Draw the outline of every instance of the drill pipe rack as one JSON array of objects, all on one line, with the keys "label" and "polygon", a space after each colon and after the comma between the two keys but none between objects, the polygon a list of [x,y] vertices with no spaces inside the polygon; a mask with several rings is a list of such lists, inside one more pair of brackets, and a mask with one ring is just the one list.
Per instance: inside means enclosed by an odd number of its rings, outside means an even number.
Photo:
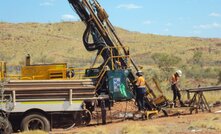
[{"label": "drill pipe rack", "polygon": [[[204,113],[204,109],[210,112],[211,112],[211,110],[205,96],[204,97],[204,92],[219,91],[221,91],[221,86],[211,86],[209,87],[205,87],[191,88],[182,90],[182,91],[186,91],[187,92],[187,96],[188,100],[190,100],[189,106],[190,108],[190,112],[191,114],[194,109],[197,114],[199,109],[201,109]],[[194,93],[193,97],[191,99],[190,97],[190,93]]]}]

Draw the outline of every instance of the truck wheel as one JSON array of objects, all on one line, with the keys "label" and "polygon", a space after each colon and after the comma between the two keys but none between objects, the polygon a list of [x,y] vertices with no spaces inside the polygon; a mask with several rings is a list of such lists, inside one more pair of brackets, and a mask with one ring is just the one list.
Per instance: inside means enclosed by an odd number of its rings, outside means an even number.
[{"label": "truck wheel", "polygon": [[48,132],[50,131],[50,124],[47,118],[41,114],[40,114],[34,113],[36,114],[30,114],[24,117],[21,123],[21,130],[23,131],[36,130],[40,130]]},{"label": "truck wheel", "polygon": [[85,125],[89,125],[90,122],[92,118],[91,112],[89,110],[85,110],[84,112],[83,110],[82,117],[82,124]]},{"label": "truck wheel", "polygon": [[12,128],[11,123],[8,121],[9,120],[0,116],[0,134],[11,134],[12,132]]}]

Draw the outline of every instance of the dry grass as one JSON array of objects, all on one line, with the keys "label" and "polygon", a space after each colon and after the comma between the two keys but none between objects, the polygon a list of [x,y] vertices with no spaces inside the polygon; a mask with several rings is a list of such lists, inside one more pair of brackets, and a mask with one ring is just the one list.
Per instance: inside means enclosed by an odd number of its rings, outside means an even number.
[{"label": "dry grass", "polygon": [[[80,22],[69,22],[41,24],[35,23],[22,23],[18,24],[2,23],[0,21],[0,28],[1,26],[0,35],[0,44],[1,48],[0,52],[1,56],[4,55],[4,57],[0,57],[0,60],[6,59],[9,64],[14,65],[18,65],[24,58],[24,54],[30,53],[33,58],[33,62],[40,62],[39,58],[40,59],[46,57],[46,62],[69,62],[70,64],[74,64],[74,66],[85,65],[91,62],[91,58],[95,57],[95,53],[90,53],[86,51],[82,43],[82,37],[85,26]],[[143,64],[144,66],[151,65],[148,63],[153,63],[149,57],[154,53],[160,52],[164,52],[170,54],[176,53],[176,55],[182,59],[184,63],[188,60],[191,59],[194,51],[202,51],[205,62],[211,62],[220,61],[219,57],[221,56],[221,47],[217,44],[221,43],[221,39],[210,39],[192,38],[194,37],[187,38],[167,36],[163,36],[148,34],[144,34],[133,32],[131,32],[118,28],[117,29],[118,34],[125,45],[130,47],[132,55],[138,64]],[[77,61],[83,61],[80,63]],[[86,62],[83,65],[82,62]],[[81,57],[81,60],[78,58]]]},{"label": "dry grass", "polygon": [[89,131],[85,131],[77,132],[77,134],[109,134],[109,130],[108,132],[106,128],[96,128],[94,129],[93,129]]},{"label": "dry grass", "polygon": [[162,126],[152,125],[150,126],[137,123],[136,124],[135,121],[133,125],[129,124],[131,125],[124,124],[121,126],[116,127],[113,129],[108,128],[110,129],[108,129],[104,127],[94,128],[90,129],[90,131],[86,130],[85,131],[75,132],[78,134],[159,134],[166,133],[170,132],[164,129],[166,128]]},{"label": "dry grass", "polygon": [[[82,22],[69,22],[40,24],[38,23],[25,23],[13,24],[0,22],[0,60],[7,61],[8,66],[15,67],[8,69],[8,72],[14,72],[12,70],[24,63],[24,56],[29,53],[32,57],[31,63],[52,63],[56,62],[61,63],[68,63],[69,66],[74,67],[89,67],[95,57],[96,52],[87,52],[82,43],[82,37],[85,27]],[[173,68],[180,68],[184,73],[184,77],[182,77],[182,88],[190,88],[195,87],[199,84],[206,86],[215,85],[218,78],[216,74],[220,70],[221,60],[220,62],[221,52],[221,39],[206,39],[191,37],[182,37],[162,36],[150,34],[143,34],[135,32],[131,32],[118,28],[116,28],[118,34],[124,45],[129,46],[131,54],[137,64],[144,67],[143,71],[144,71],[148,80],[155,76],[163,78],[163,73],[154,62],[151,56],[155,53],[165,53],[170,55],[174,54],[183,60]],[[192,69],[193,65],[190,63],[195,51],[203,52],[202,57],[204,64],[204,70],[200,70],[200,67]],[[197,81],[191,77],[185,77],[185,74],[193,72],[192,76],[194,77],[200,73],[205,73],[206,68],[210,68],[210,72],[208,74],[212,74],[212,79],[205,77],[201,77],[201,80]],[[171,97],[170,89],[168,89],[169,85],[169,81],[165,78],[160,81],[160,85],[165,92]],[[218,95],[216,98],[221,99]],[[212,96],[207,98],[213,98]]]},{"label": "dry grass", "polygon": [[201,129],[212,130],[220,132],[221,130],[221,125],[220,120],[221,122],[221,117],[219,116],[214,116],[212,117],[212,116],[210,117],[206,120],[200,120],[193,122],[190,124],[188,129],[192,130],[196,129],[195,130],[199,129],[197,130]]},{"label": "dry grass", "polygon": [[[220,101],[221,99],[221,91],[213,91],[209,92],[205,92],[204,95],[208,103],[211,104],[215,103],[216,101]],[[165,93],[164,94],[167,98],[168,99],[172,101],[173,97],[173,93],[172,90],[167,90],[163,92]],[[182,100],[185,100],[183,101],[187,100],[187,93],[185,92],[181,92]],[[192,98],[194,94],[189,94],[191,95],[190,97]]]},{"label": "dry grass", "polygon": [[214,101],[220,101],[221,99],[221,91],[214,91],[205,93],[204,94],[208,102],[209,103],[214,103]]},{"label": "dry grass", "polygon": [[37,130],[35,131],[27,131],[19,133],[20,134],[48,134],[48,133],[43,131]]},{"label": "dry grass", "polygon": [[148,126],[150,125],[142,126],[138,124],[133,124],[135,125],[131,126],[126,125],[122,127],[121,134],[149,134],[147,133],[154,134],[167,133],[169,132],[165,131],[165,127],[154,125]]},{"label": "dry grass", "polygon": [[196,115],[197,117],[194,115],[187,116],[173,117],[163,118],[155,120],[151,120],[134,122],[127,122],[116,124],[104,126],[98,126],[89,128],[81,129],[76,130],[78,131],[67,133],[70,134],[174,134],[181,133],[186,134],[194,132],[205,133],[213,133],[215,134],[221,132],[221,125],[220,123],[221,119],[220,115],[208,114],[210,113],[206,114],[205,113],[202,115]]}]

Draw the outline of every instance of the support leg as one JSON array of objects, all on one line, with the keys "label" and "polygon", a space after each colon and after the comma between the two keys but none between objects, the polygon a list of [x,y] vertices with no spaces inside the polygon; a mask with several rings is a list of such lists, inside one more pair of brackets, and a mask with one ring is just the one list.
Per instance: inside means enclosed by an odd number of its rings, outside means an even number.
[{"label": "support leg", "polygon": [[106,124],[106,111],[105,104],[105,100],[101,100],[101,112],[102,120],[102,124]]},{"label": "support leg", "polygon": [[192,112],[195,108],[196,98],[197,94],[195,93],[189,104],[190,110],[190,114],[192,114]]},{"label": "support leg", "polygon": [[206,109],[207,110],[210,112],[211,112],[211,110],[207,101],[203,93],[202,96],[202,97],[204,101]]}]

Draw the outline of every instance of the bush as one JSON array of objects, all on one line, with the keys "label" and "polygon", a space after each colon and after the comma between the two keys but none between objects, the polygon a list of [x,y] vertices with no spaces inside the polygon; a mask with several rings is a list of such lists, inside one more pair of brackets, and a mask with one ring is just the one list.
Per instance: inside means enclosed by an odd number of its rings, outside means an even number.
[{"label": "bush", "polygon": [[217,85],[220,84],[221,84],[221,70],[218,75],[218,81]]},{"label": "bush", "polygon": [[[203,68],[199,65],[193,65],[190,67],[185,69],[186,71],[185,70],[186,74],[187,79],[188,78],[200,79],[204,79],[213,78],[211,79],[217,78],[217,75],[219,72],[220,71],[215,68],[211,67]],[[220,79],[221,81],[221,78]]]},{"label": "bush", "polygon": [[170,76],[174,71],[174,66],[176,66],[180,63],[181,59],[182,58],[176,57],[178,56],[169,55],[165,53],[156,53],[152,55],[152,58],[154,61],[158,66],[161,70],[163,72],[161,72],[163,76],[161,76],[161,77],[165,78],[163,79],[168,78],[168,76]]},{"label": "bush", "polygon": [[172,55],[169,55],[165,53],[156,53],[152,55],[152,58],[154,61],[158,66],[160,68],[163,70],[165,69],[166,70],[174,66],[175,65],[177,65],[181,60],[180,58]]},{"label": "bush", "polygon": [[191,67],[186,70],[186,77],[191,78],[198,79],[202,78],[202,68],[198,65],[192,65]]},{"label": "bush", "polygon": [[203,58],[203,53],[200,51],[195,51],[193,55],[193,56],[189,61],[190,64],[199,65],[202,67],[204,63]]}]

